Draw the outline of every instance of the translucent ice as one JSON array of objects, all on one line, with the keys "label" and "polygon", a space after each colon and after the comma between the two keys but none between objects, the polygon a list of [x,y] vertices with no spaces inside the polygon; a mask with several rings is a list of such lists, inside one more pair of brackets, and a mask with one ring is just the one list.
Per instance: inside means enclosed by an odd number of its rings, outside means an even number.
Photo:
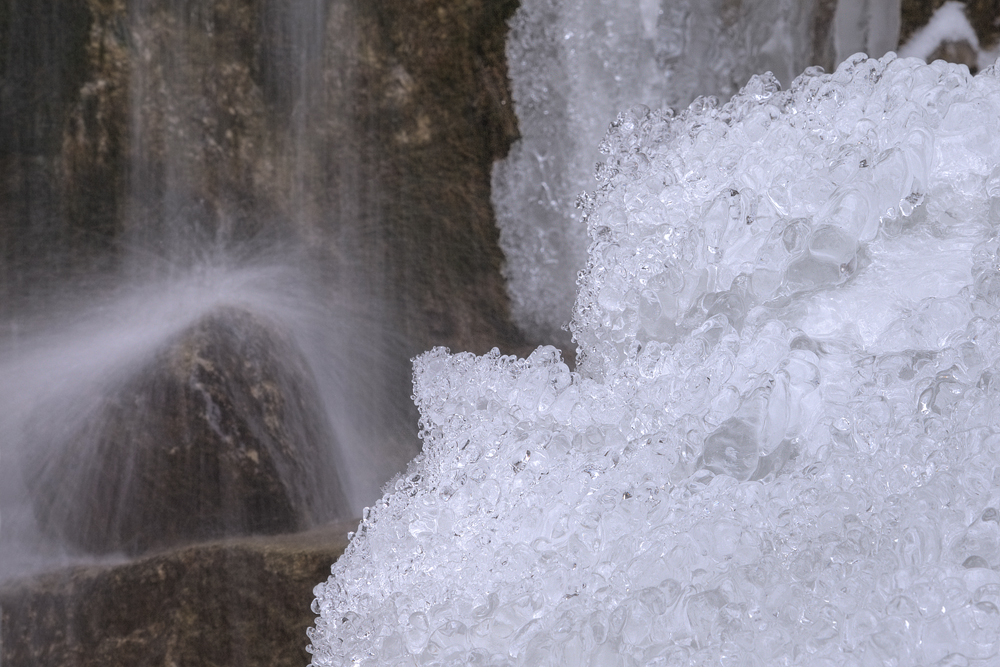
[{"label": "translucent ice", "polygon": [[841,62],[857,51],[880,55],[896,48],[899,41],[901,11],[901,0],[836,0],[833,20],[834,24],[833,39],[837,62]]},{"label": "translucent ice", "polygon": [[755,72],[771,70],[787,84],[808,64],[813,51],[811,28],[815,0],[757,0],[751,3],[707,2],[693,0],[524,0],[512,22],[507,55],[522,139],[512,147],[509,157],[496,165],[493,176],[493,196],[507,262],[506,271],[515,319],[534,337],[569,343],[563,327],[570,320],[577,273],[584,267],[588,241],[575,203],[580,193],[594,188],[594,166],[601,157],[596,148],[618,110],[640,103],[655,107],[685,107],[699,94],[729,97]]},{"label": "translucent ice", "polygon": [[570,372],[553,348],[541,347],[526,359],[432,351],[415,360],[415,389],[425,450],[366,515],[328,582],[316,588],[313,665],[337,665],[995,665],[1000,655],[1000,186],[1000,75],[992,68],[973,78],[964,66],[858,55],[830,74],[807,71],[784,93],[771,77],[756,77],[725,106],[700,99],[679,115],[636,108],[621,115],[605,140],[601,187],[584,202],[591,243],[571,326],[580,350],[579,372]]}]

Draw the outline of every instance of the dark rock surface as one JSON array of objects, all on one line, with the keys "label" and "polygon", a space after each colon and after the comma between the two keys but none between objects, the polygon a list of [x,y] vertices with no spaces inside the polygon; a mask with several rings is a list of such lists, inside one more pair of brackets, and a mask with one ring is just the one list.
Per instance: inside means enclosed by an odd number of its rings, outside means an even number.
[{"label": "dark rock surface", "polygon": [[489,191],[490,167],[518,135],[503,56],[507,22],[517,0],[326,0],[314,4],[277,0],[211,0],[197,4],[172,0],[0,0],[0,296],[0,312],[84,269],[110,270],[141,247],[142,263],[170,260],[208,244],[263,247],[288,242],[309,246],[332,289],[347,283],[396,335],[406,378],[409,357],[436,344],[477,351],[521,343],[510,318]]},{"label": "dark rock surface", "polygon": [[244,538],[192,546],[147,557],[122,565],[76,567],[0,585],[0,663],[7,667],[258,667],[302,667],[308,663],[306,630],[315,620],[310,608],[315,584],[329,576],[330,567],[346,547],[346,533],[358,524],[345,522],[302,534],[265,538]]},{"label": "dark rock surface", "polygon": [[819,66],[828,71],[833,71],[836,65],[836,51],[834,41],[833,23],[836,11],[838,0],[815,0],[810,34],[812,45],[810,61],[812,65]]},{"label": "dark rock surface", "polygon": [[276,323],[234,308],[222,308],[207,315],[169,341],[153,360],[104,399],[88,424],[41,449],[28,477],[36,514],[42,526],[68,544],[89,553],[125,552],[131,554],[221,536],[294,532],[348,513],[333,461],[335,441],[310,368],[294,344]]},{"label": "dark rock surface", "polygon": [[[981,49],[993,49],[1000,39],[1000,0],[964,0],[965,14],[976,33]],[[935,11],[948,0],[901,0],[901,16],[900,45],[905,44],[914,34],[927,23]],[[970,44],[964,41],[958,42],[945,42],[928,58],[929,62],[939,59],[968,65],[974,74],[978,69],[975,55]]]}]

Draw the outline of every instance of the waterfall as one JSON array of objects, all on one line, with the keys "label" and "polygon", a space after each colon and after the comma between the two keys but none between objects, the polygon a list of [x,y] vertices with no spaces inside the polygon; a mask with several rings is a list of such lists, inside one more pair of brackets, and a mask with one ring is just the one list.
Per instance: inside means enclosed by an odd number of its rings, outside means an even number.
[{"label": "waterfall", "polygon": [[[79,524],[75,513],[130,512],[125,495],[102,509],[86,509],[91,489],[102,485],[99,451],[108,435],[93,432],[122,399],[121,391],[143,393],[134,375],[149,371],[180,336],[221,313],[237,313],[233,322],[255,322],[248,332],[235,327],[235,339],[259,337],[258,323],[271,328],[293,356],[282,363],[304,371],[305,388],[321,406],[319,457],[298,462],[312,481],[286,481],[294,494],[321,499],[327,487],[344,489],[347,507],[317,501],[305,525],[357,513],[376,498],[382,484],[416,452],[405,378],[409,348],[394,331],[379,253],[375,204],[363,199],[354,82],[355,27],[345,8],[318,1],[267,0],[255,15],[239,3],[195,4],[170,0],[141,0],[115,15],[91,17],[112,25],[88,46],[105,64],[97,79],[84,84],[75,130],[81,136],[99,135],[105,153],[92,149],[99,159],[111,160],[117,145],[128,154],[121,210],[101,267],[80,266],[69,280],[52,280],[9,316],[9,335],[0,351],[0,435],[0,579],[68,563],[115,557],[128,539],[116,537],[95,549],[86,536],[67,541],[67,530],[39,527],[39,515]],[[114,138],[113,111],[101,96],[106,90],[127,91],[128,113],[121,139]],[[268,531],[298,529],[304,525],[288,519]],[[124,477],[137,463],[130,458],[120,466]]]}]

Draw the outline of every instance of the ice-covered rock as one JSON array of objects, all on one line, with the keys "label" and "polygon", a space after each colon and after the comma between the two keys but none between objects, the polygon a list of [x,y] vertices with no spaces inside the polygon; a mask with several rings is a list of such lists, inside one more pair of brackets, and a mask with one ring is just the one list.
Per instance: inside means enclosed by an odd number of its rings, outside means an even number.
[{"label": "ice-covered rock", "polygon": [[571,373],[553,348],[541,347],[526,359],[430,351],[415,362],[415,398],[421,411],[424,451],[366,516],[328,582],[316,588],[317,625],[311,632],[313,665],[876,665],[995,664],[1000,651],[1000,192],[1000,75],[993,67],[973,78],[964,66],[899,59],[891,54],[878,61],[855,55],[831,75],[808,70],[784,93],[771,77],[757,77],[723,107],[702,98],[678,115],[638,108],[622,114],[607,136],[601,186],[584,204],[591,242],[575,308],[573,331],[581,353],[579,371]]},{"label": "ice-covered rock", "polygon": [[919,29],[904,43],[899,46],[898,53],[901,57],[917,57],[929,62],[938,59],[942,59],[952,62],[962,62],[975,69],[980,69],[990,65],[996,60],[996,54],[982,49],[976,32],[965,13],[966,4],[957,0],[948,0],[934,11],[926,25]]}]

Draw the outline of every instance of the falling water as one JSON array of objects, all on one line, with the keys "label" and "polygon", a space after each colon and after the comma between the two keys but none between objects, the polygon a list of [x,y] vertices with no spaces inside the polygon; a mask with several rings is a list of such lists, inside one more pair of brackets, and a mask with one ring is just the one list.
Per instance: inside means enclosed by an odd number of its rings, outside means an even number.
[{"label": "falling water", "polygon": [[[396,366],[405,365],[381,308],[381,278],[357,238],[367,232],[351,227],[364,213],[350,164],[359,159],[351,141],[351,71],[345,60],[352,47],[351,24],[325,1],[264,2],[255,29],[264,35],[253,73],[231,22],[249,21],[239,3],[208,5],[170,0],[131,1],[119,38],[129,54],[128,188],[113,270],[80,273],[10,314],[0,360],[0,377],[6,378],[0,391],[0,579],[82,558],[37,525],[24,474],[28,461],[54,456],[67,447],[84,462],[89,457],[85,426],[107,409],[106,402],[182,331],[222,308],[237,308],[276,323],[306,360],[333,434],[330,463],[320,463],[322,483],[345,489],[348,507],[324,507],[314,520],[356,514],[376,497],[380,485],[415,453],[405,391],[386,388]],[[47,490],[57,505],[84,502],[72,495],[84,466]]]}]

